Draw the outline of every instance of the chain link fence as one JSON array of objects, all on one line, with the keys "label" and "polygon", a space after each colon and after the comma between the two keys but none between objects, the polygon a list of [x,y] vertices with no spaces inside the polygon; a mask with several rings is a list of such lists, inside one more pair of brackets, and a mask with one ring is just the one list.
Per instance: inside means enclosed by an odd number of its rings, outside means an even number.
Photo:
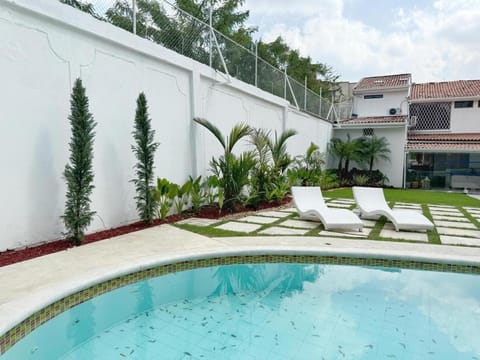
[{"label": "chain link fence", "polygon": [[331,121],[349,117],[351,113],[335,104],[309,89],[303,84],[287,75],[285,71],[277,68],[257,56],[254,49],[249,49],[239,44],[216,30],[209,25],[165,0],[60,0],[61,2],[89,13],[93,16],[147,39],[211,67],[217,70],[289,101],[291,105],[298,109]]}]

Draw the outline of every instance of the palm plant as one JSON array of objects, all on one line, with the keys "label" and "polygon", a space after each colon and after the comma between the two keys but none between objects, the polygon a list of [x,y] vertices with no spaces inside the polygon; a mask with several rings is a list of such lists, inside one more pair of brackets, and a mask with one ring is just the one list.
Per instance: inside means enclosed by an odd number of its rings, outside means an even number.
[{"label": "palm plant", "polygon": [[269,164],[272,159],[269,145],[270,141],[269,136],[270,132],[264,129],[252,129],[249,142],[254,146],[254,154],[256,162],[256,166],[252,168],[250,188],[250,193],[246,203],[256,208],[261,201],[266,199],[269,191],[271,169]]},{"label": "palm plant", "polygon": [[[339,163],[338,168],[340,176],[348,174],[350,161],[360,162],[364,157],[362,151],[363,145],[361,140],[357,139],[351,140],[350,135],[351,134],[347,134],[347,139],[344,141],[338,138],[333,138],[330,143],[329,150],[332,154],[336,155],[339,159]],[[342,169],[342,164],[343,160],[345,161],[343,167],[343,172]]]},{"label": "palm plant", "polygon": [[369,173],[372,174],[373,166],[374,162],[380,160],[391,161],[389,156],[390,152],[388,140],[384,137],[380,138],[376,136],[370,137],[365,137],[361,139],[362,146],[361,149],[361,153],[366,162],[368,160],[369,168]]},{"label": "palm plant", "polygon": [[243,123],[235,125],[230,132],[229,136],[225,137],[218,128],[206,119],[196,118],[193,120],[204,127],[211,132],[220,143],[224,151],[223,155],[212,159],[210,163],[212,172],[220,179],[221,188],[223,189],[224,199],[224,207],[228,210],[234,210],[236,204],[239,200],[243,187],[248,184],[248,176],[250,171],[256,163],[252,152],[244,152],[238,156],[233,153],[233,149],[240,140],[250,134],[252,130],[248,125]]},{"label": "palm plant", "polygon": [[319,146],[312,142],[306,151],[305,155],[297,156],[293,169],[289,170],[289,176],[291,184],[303,186],[313,186],[319,183],[322,170],[322,166],[325,162],[324,158],[324,154],[319,151]]},{"label": "palm plant", "polygon": [[284,173],[287,168],[293,161],[287,151],[286,142],[289,138],[299,133],[293,129],[287,129],[278,137],[275,131],[274,141],[269,139],[268,144],[270,150],[274,168],[281,173]]}]

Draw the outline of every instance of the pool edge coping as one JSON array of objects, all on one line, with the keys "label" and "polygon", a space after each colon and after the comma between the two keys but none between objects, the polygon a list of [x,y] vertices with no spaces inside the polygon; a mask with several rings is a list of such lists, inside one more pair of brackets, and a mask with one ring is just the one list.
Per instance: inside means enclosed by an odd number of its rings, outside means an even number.
[{"label": "pool edge coping", "polygon": [[[148,270],[179,263],[185,263],[218,258],[223,258],[257,256],[307,256],[323,258],[331,257],[385,261],[402,261],[410,263],[440,265],[458,267],[467,267],[480,268],[480,258],[469,259],[458,255],[447,254],[426,256],[411,250],[375,249],[343,248],[302,248],[298,245],[287,247],[285,245],[257,247],[250,246],[242,248],[230,249],[210,250],[187,254],[173,254],[167,259],[161,259],[153,261],[148,261],[141,264],[135,264],[114,270],[83,282],[82,284],[63,289],[52,296],[44,298],[32,306],[20,312],[14,317],[0,326],[0,340],[4,338],[8,333],[36,314],[63,299],[68,298],[95,286],[126,276]],[[0,355],[5,352],[0,351]]]}]

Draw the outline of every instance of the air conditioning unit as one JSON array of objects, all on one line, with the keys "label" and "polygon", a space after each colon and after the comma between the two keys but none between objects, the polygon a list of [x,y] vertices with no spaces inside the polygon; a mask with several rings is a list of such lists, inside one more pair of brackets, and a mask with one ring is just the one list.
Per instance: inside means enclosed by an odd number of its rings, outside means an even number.
[{"label": "air conditioning unit", "polygon": [[417,116],[410,116],[408,123],[408,126],[411,127],[415,127],[417,124]]}]

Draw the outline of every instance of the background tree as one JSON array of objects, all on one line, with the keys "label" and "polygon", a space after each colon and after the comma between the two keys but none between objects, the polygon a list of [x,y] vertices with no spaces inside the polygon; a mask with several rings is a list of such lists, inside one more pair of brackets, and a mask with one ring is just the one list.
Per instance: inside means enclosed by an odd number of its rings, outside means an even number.
[{"label": "background tree", "polygon": [[68,5],[87,13],[93,16],[98,19],[102,19],[102,17],[100,16],[95,12],[93,4],[88,2],[76,0],[60,0],[61,3]]},{"label": "background tree", "polygon": [[155,132],[151,126],[151,120],[148,114],[148,106],[145,94],[142,91],[137,98],[137,104],[134,129],[133,133],[135,144],[131,146],[137,160],[135,167],[136,178],[131,181],[135,184],[136,194],[135,198],[137,210],[141,219],[147,223],[151,223],[156,213],[156,209],[157,203],[154,198],[152,190],[154,186],[154,156],[159,144],[154,141]]},{"label": "background tree", "polygon": [[[319,93],[321,88],[323,98],[329,95],[333,83],[337,81],[339,77],[329,65],[313,62],[310,57],[302,57],[297,50],[291,49],[281,36],[276,38],[273,42],[267,43],[260,41],[258,43],[258,55],[263,59],[272,65],[281,69],[287,68],[288,75],[303,84],[306,77],[307,79],[307,87],[315,92]],[[319,80],[319,76],[323,79]]]},{"label": "background tree", "polygon": [[62,218],[66,228],[65,234],[72,244],[76,245],[80,245],[84,238],[84,232],[93,219],[95,212],[90,210],[90,196],[94,188],[93,182],[94,176],[92,166],[93,157],[94,129],[96,125],[93,117],[88,108],[88,99],[86,95],[85,90],[80,79],[76,79],[71,96],[71,112],[69,118],[72,133],[69,145],[70,153],[70,163],[65,166],[64,175],[67,185],[65,212]]},{"label": "background tree", "polygon": [[372,137],[364,137],[360,140],[362,144],[361,147],[361,153],[364,159],[368,162],[369,166],[369,170],[370,176],[372,173],[374,161],[375,162],[381,159],[382,160],[390,161],[389,156],[390,152],[388,140],[384,137],[370,136]]}]

